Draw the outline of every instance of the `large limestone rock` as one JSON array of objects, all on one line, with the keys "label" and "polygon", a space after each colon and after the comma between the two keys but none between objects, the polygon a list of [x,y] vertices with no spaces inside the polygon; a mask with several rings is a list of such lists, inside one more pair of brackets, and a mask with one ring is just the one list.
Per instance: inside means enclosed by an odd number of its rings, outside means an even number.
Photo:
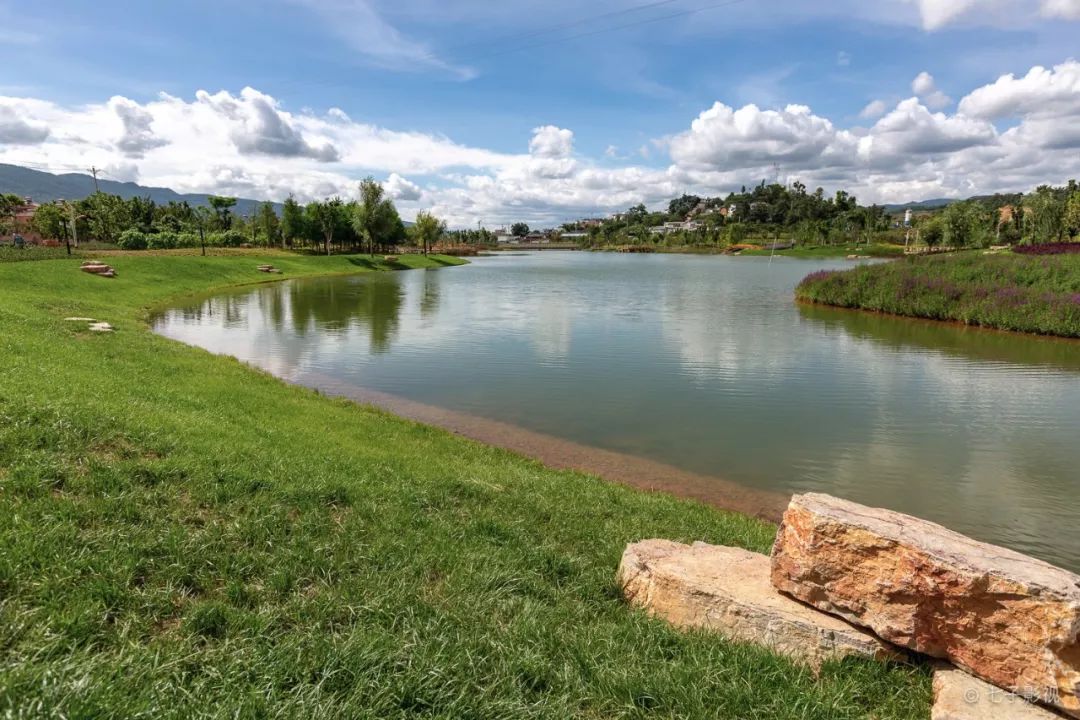
[{"label": "large limestone rock", "polygon": [[898,650],[841,620],[819,612],[778,593],[769,582],[769,557],[740,549],[697,543],[691,546],[665,540],[648,540],[626,547],[618,574],[624,593],[630,602],[678,626],[713,629],[733,640],[760,644],[816,667],[825,660],[853,655],[875,658],[895,657]]},{"label": "large limestone rock", "polygon": [[874,509],[823,495],[810,494],[793,497],[778,533],[772,556],[772,582],[777,589],[813,606],[870,629],[887,641],[936,657],[943,658],[1000,687],[1055,705],[1075,717],[1080,717],[1080,576],[1011,551],[981,543],[931,523],[890,511]]},{"label": "large limestone rock", "polygon": [[1033,704],[1023,697],[1005,691],[951,666],[944,666],[935,671],[933,679],[934,702],[931,713],[931,720],[1059,720],[1063,716]]}]

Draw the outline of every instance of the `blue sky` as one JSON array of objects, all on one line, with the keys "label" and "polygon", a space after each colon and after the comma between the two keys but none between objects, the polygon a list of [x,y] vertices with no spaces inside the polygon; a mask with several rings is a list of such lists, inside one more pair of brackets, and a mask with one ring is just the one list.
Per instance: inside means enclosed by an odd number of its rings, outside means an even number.
[{"label": "blue sky", "polygon": [[[784,178],[851,188],[868,200],[890,201],[998,190],[1080,174],[1080,143],[1019,163],[1021,154],[1042,153],[1080,113],[1080,81],[1074,82],[1080,0],[897,0],[825,3],[693,0],[576,2],[571,1],[287,0],[162,3],[58,1],[20,5],[0,0],[0,41],[18,61],[0,66],[0,160],[63,171],[94,163],[123,180],[260,196],[345,194],[357,178],[372,174],[392,187],[405,211],[433,207],[458,224],[508,221],[519,216],[539,222],[612,211],[639,199],[654,205],[674,191],[723,192],[758,180],[779,163]],[[985,86],[1006,97],[1010,115],[964,99]],[[993,85],[1010,72],[1017,80],[1011,85]],[[1022,81],[1038,65],[1048,73]]]}]

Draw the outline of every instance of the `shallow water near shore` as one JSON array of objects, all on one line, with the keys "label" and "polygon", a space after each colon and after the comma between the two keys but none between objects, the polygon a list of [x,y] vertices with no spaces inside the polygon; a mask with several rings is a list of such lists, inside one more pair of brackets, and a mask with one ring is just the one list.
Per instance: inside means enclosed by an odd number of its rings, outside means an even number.
[{"label": "shallow water near shore", "polygon": [[779,497],[812,489],[925,517],[982,540],[1005,545],[1076,571],[1080,564],[1080,342],[1007,334],[793,303],[793,288],[802,277],[817,269],[851,267],[848,261],[544,252],[535,254],[475,258],[469,266],[436,270],[299,280],[242,289],[180,305],[159,315],[153,327],[163,335],[249,362],[290,381],[363,400],[555,463],[772,517]]}]

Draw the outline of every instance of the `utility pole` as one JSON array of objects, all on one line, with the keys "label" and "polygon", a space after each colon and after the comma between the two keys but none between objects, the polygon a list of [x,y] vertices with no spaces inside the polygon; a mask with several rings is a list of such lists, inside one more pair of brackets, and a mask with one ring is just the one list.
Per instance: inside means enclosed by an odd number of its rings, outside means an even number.
[{"label": "utility pole", "polygon": [[94,182],[95,188],[95,193],[100,192],[98,180],[97,176],[99,171],[96,166],[92,166],[87,170],[92,174]]}]

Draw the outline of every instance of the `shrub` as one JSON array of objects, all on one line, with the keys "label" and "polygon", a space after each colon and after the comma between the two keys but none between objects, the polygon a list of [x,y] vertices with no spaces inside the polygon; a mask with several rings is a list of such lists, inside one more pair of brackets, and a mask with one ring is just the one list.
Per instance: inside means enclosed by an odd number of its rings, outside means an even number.
[{"label": "shrub", "polygon": [[149,249],[172,249],[178,247],[178,237],[176,233],[169,231],[163,231],[158,233],[149,235],[147,238]]},{"label": "shrub", "polygon": [[228,247],[239,247],[249,240],[242,232],[235,230],[228,230],[228,231],[213,233],[207,236],[208,245]]},{"label": "shrub", "polygon": [[1012,251],[1024,255],[1034,255],[1032,256],[1067,254],[1080,254],[1080,243],[1074,242],[1064,242],[1062,243],[1048,243],[1014,247]]},{"label": "shrub", "polygon": [[134,228],[129,228],[121,233],[117,241],[117,246],[123,250],[146,250],[150,244],[146,234]]}]

